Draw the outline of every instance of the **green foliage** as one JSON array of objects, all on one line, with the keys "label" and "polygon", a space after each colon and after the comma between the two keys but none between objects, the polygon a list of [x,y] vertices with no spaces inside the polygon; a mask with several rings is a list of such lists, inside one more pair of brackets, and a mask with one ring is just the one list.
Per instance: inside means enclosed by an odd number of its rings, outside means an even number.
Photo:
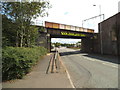
[{"label": "green foliage", "polygon": [[29,47],[34,44],[35,44],[35,39],[37,35],[36,31],[37,32],[38,32],[35,27],[31,26],[32,22],[32,19],[41,16],[41,17],[46,16],[48,15],[47,10],[48,9],[51,7],[49,3],[49,1],[45,0],[40,0],[40,2],[1,2],[0,4],[2,8],[1,9],[0,13],[4,16],[5,16],[7,17],[3,17],[3,46],[10,46],[25,47]]},{"label": "green foliage", "polygon": [[39,33],[40,32],[46,32],[46,31],[45,27],[41,26],[38,28]]},{"label": "green foliage", "polygon": [[38,17],[39,16],[43,16],[41,17],[48,15],[47,10],[47,9],[51,8],[51,6],[49,2],[50,1],[44,0],[45,1],[41,0],[39,1],[41,2],[1,2],[2,7],[1,12],[2,13],[6,14],[5,15],[10,17],[11,19],[18,20],[22,19],[27,21],[27,20]]},{"label": "green foliage", "polygon": [[46,54],[47,52],[47,50],[45,48],[41,47],[23,48],[25,47],[5,47],[4,49],[3,47],[2,56],[2,74],[3,78],[2,76],[3,81],[7,80],[16,79],[18,78],[19,79],[23,77],[23,76],[29,72],[31,67],[36,64],[36,63],[40,58],[41,56]]},{"label": "green foliage", "polygon": [[[50,5],[48,1],[46,0],[40,0],[40,2],[4,2],[0,2],[1,7],[0,14],[2,14],[2,27],[3,25],[2,32],[2,40],[3,40],[2,44],[4,48],[3,49],[2,56],[3,54],[2,63],[3,65],[2,70],[3,80],[9,80],[17,78],[21,78],[27,73],[28,73],[31,67],[36,64],[37,61],[39,60],[40,56],[44,55],[48,52],[47,51],[45,48],[41,47],[37,47],[33,46],[36,44],[36,38],[38,37],[38,33],[39,29],[37,27],[33,26],[32,25],[32,19],[37,17],[40,16],[42,17],[48,15],[47,10],[48,9],[50,8]],[[44,31],[44,28],[42,28],[41,31]],[[12,47],[5,47],[7,46],[14,46]],[[26,47],[28,48],[25,48]]]},{"label": "green foliage", "polygon": [[56,45],[54,46],[57,47],[61,46],[61,43],[57,42],[52,44]]},{"label": "green foliage", "polygon": [[14,22],[13,24],[12,20],[8,19],[5,15],[2,15],[2,43],[3,47],[6,46],[15,46],[16,33],[16,29],[14,27]]}]

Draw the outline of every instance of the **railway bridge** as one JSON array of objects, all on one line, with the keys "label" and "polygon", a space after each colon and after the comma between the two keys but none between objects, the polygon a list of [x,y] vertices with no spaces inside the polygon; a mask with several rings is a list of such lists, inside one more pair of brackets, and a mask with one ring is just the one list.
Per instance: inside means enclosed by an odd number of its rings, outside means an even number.
[{"label": "railway bridge", "polygon": [[[50,22],[45,22],[45,32],[40,32],[40,35],[37,41],[37,45],[46,47],[50,53],[51,47],[51,38],[66,38],[77,39],[81,39],[81,44],[82,44],[81,48],[83,52],[95,52],[99,50],[96,50],[98,47],[96,43],[97,43],[98,43],[97,40],[98,42],[97,38],[98,40],[98,33],[94,33],[94,30],[92,29],[88,29],[80,27],[69,25],[62,24]],[[94,45],[96,44],[96,46]]]}]

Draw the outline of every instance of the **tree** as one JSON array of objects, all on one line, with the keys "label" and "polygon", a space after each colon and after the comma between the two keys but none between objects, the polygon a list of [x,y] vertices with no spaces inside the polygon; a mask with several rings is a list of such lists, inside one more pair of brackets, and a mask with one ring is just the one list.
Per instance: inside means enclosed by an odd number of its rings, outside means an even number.
[{"label": "tree", "polygon": [[2,45],[3,47],[7,45],[8,46],[14,46],[15,44],[16,33],[16,29],[14,27],[14,22],[13,24],[12,20],[8,19],[5,15],[2,15],[2,22],[3,20],[2,27]]},{"label": "tree", "polygon": [[[41,1],[39,2],[3,2],[1,3],[2,7],[1,11],[0,13],[4,15],[10,20],[11,20],[12,23],[14,23],[13,27],[10,29],[15,33],[14,37],[15,35],[15,40],[16,46],[20,46],[21,47],[25,46],[29,46],[34,42],[31,40],[35,40],[32,38],[35,38],[37,33],[32,33],[35,31],[37,31],[35,27],[33,28],[31,25],[32,22],[31,21],[32,18],[35,18],[39,16],[44,17],[42,16],[46,16],[49,14],[45,11],[50,8],[50,5],[48,1],[39,0]],[[8,30],[4,33],[8,33],[6,32],[9,31],[9,28],[8,26],[6,30]],[[4,20],[3,22],[5,22]]]},{"label": "tree", "polygon": [[61,43],[57,42],[52,44],[56,45],[54,46],[57,47],[61,46]]}]

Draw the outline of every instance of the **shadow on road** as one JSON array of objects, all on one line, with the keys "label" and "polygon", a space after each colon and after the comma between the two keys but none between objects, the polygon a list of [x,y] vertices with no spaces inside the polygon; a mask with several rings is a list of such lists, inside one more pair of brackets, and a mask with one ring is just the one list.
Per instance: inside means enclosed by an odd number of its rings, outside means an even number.
[{"label": "shadow on road", "polygon": [[80,51],[72,51],[70,52],[64,52],[60,53],[60,56],[72,55],[76,54],[80,54],[82,52]]},{"label": "shadow on road", "polygon": [[97,59],[104,61],[111,62],[112,63],[119,64],[118,59],[118,57],[116,56],[111,55],[107,55],[95,54],[90,54],[86,55],[83,55],[83,56]]},{"label": "shadow on road", "polygon": [[60,56],[64,56],[73,55],[79,54],[85,57],[93,58],[94,59],[98,59],[103,61],[112,62],[110,63],[120,64],[120,61],[118,61],[118,57],[113,55],[104,55],[91,53],[84,53],[81,51],[72,51],[70,52],[64,52],[60,53]]}]

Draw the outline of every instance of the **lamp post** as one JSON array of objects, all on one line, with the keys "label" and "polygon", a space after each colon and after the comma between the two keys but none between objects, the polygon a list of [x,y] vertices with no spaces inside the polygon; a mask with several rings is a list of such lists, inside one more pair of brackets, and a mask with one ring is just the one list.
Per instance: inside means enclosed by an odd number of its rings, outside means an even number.
[{"label": "lamp post", "polygon": [[[100,29],[100,38],[101,50],[101,54],[103,54],[103,46],[102,37],[102,33],[101,24],[101,22],[99,27]],[[100,23],[101,21],[101,5],[99,5],[99,9],[100,17]],[[103,15],[103,21],[104,19],[104,13]],[[96,6],[98,5],[94,5],[92,6]]]},{"label": "lamp post", "polygon": [[[101,16],[101,5],[99,5],[99,13]],[[93,6],[98,6],[94,4]],[[100,20],[101,22],[101,18],[100,16]]]}]

